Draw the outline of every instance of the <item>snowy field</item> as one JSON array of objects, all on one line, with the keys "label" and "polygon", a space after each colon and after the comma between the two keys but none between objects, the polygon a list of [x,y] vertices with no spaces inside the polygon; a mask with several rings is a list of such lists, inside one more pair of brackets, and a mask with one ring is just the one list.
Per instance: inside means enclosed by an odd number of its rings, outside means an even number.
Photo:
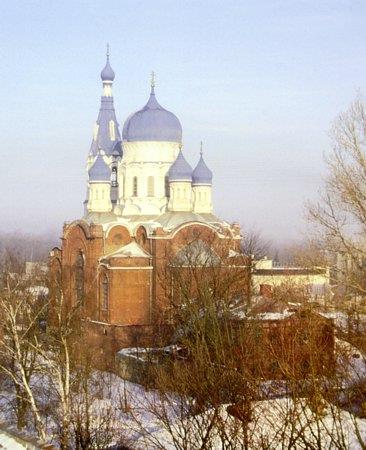
[{"label": "snowy field", "polygon": [[[198,414],[192,414],[188,405],[192,406],[192,401],[173,395],[162,397],[155,390],[146,390],[140,385],[126,381],[113,374],[102,372],[95,372],[90,383],[92,389],[97,386],[90,411],[91,422],[96,430],[106,427],[106,417],[109,421],[108,426],[114,444],[122,443],[132,449],[193,449],[199,449],[205,441],[208,449],[242,449],[245,441],[252,450],[264,448],[271,449],[293,448],[300,449],[314,448],[337,449],[365,449],[366,437],[366,420],[361,419],[322,400],[320,411],[305,399],[299,399],[295,402],[288,397],[272,398],[251,403],[250,420],[246,426],[239,420],[227,412],[227,404],[214,409],[208,408]],[[348,343],[340,340],[336,340],[337,353],[342,355],[337,360],[337,371],[342,371],[343,387],[347,388],[366,379],[366,365],[363,355]],[[3,390],[0,394],[0,420],[14,423],[14,414],[7,406],[14,396]],[[28,448],[15,441],[11,441],[10,437],[0,432],[0,449],[15,449]],[[266,381],[263,385],[263,392],[280,392],[279,382]],[[49,442],[55,442],[55,424],[50,418],[47,425]],[[41,387],[45,385],[45,379],[38,379],[37,384]],[[52,399],[44,398],[44,403],[49,403]],[[77,403],[79,399],[74,397],[73,401]]]}]

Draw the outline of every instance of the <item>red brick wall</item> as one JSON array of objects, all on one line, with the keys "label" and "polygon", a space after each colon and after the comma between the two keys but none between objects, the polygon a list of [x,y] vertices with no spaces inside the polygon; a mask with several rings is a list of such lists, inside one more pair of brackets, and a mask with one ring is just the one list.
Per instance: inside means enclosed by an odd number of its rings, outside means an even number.
[{"label": "red brick wall", "polygon": [[[82,317],[92,320],[120,326],[146,326],[166,323],[168,317],[166,312],[169,307],[170,293],[166,291],[168,273],[166,269],[167,264],[178,251],[193,240],[200,239],[215,247],[217,252],[222,251],[227,253],[228,249],[237,247],[237,241],[230,239],[222,239],[209,226],[194,224],[183,227],[173,234],[166,233],[162,228],[158,228],[152,238],[147,238],[146,229],[142,226],[137,228],[135,237],[131,236],[127,228],[119,224],[114,226],[105,234],[101,225],[90,225],[82,220],[65,225],[62,241],[62,251],[52,256],[50,262],[51,274],[55,275],[58,261],[61,261],[62,275],[62,287],[68,307],[76,303],[75,276],[75,263],[80,251],[84,255],[85,267],[85,296],[81,312]],[[122,257],[118,258],[103,258],[135,239],[141,247],[151,254],[151,258]],[[107,276],[109,283],[109,296],[108,309],[103,309],[101,282],[103,273]],[[117,342],[116,347],[126,345],[132,336],[127,337],[126,333],[114,332],[112,342]],[[103,335],[102,342],[110,340]],[[95,333],[102,333],[99,328]],[[51,292],[51,298],[55,294]]]}]

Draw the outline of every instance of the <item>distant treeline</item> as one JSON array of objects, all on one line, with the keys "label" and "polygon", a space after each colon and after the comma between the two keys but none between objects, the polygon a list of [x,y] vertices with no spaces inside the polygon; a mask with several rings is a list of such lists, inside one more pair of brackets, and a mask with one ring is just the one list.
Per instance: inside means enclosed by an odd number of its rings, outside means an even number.
[{"label": "distant treeline", "polygon": [[48,233],[50,234],[40,235],[30,234],[18,232],[0,232],[0,263],[2,263],[9,257],[17,259],[19,263],[24,263],[26,261],[47,261],[49,252],[53,247],[61,245],[59,238],[56,234]]}]

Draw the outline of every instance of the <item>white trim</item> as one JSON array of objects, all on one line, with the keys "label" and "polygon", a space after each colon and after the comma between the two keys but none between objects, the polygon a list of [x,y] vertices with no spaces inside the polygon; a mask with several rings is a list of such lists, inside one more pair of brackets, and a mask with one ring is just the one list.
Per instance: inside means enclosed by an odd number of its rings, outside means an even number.
[{"label": "white trim", "polygon": [[94,324],[97,325],[101,325],[107,327],[118,327],[122,328],[127,327],[149,327],[153,326],[149,323],[143,324],[121,324],[104,322],[93,320],[89,318],[85,319],[80,319],[86,323]]},{"label": "white trim", "polygon": [[169,183],[179,183],[181,182],[188,183],[192,184],[192,178],[186,178],[182,179],[169,179]]},{"label": "white trim", "polygon": [[104,184],[109,184],[112,182],[109,180],[110,181],[106,180],[89,180],[89,183],[92,184],[97,184],[95,183]]},{"label": "white trim", "polygon": [[109,265],[104,263],[100,263],[100,266],[102,266],[108,269],[109,270],[152,270],[155,268],[152,266],[133,266],[127,267],[117,266],[119,267]]},{"label": "white trim", "polygon": [[[169,229],[165,229],[163,228],[164,231],[169,233],[168,236],[149,236],[148,239],[155,239],[170,240],[174,238],[174,235],[171,234],[171,230],[170,232]],[[215,231],[219,238],[222,239],[234,239],[239,240],[243,239],[241,237],[237,237],[225,236],[220,233],[219,233],[216,231]]]},{"label": "white trim", "polygon": [[107,239],[111,230],[117,226],[120,226],[125,228],[128,232],[131,238],[133,237],[133,234],[131,234],[131,230],[129,224],[121,222],[112,222],[110,223],[109,223],[105,233],[105,238]]},{"label": "white trim", "polygon": [[148,231],[145,225],[147,223],[145,222],[141,222],[137,223],[132,230],[132,237],[136,238],[137,236],[136,234],[139,228],[142,227],[143,227],[146,234],[146,237],[148,240],[149,236]]},{"label": "white trim", "polygon": [[222,234],[213,226],[206,222],[195,221],[191,221],[182,224],[175,228],[173,232],[171,234],[171,238],[174,238],[177,233],[184,228],[189,226],[196,225],[200,225],[208,228],[215,232],[216,234],[220,236]]}]

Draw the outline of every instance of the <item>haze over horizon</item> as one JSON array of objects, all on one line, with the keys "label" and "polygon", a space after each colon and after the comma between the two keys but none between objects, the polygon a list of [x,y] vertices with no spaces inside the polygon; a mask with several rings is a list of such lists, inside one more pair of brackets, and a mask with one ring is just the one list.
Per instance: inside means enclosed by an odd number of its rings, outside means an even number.
[{"label": "haze over horizon", "polygon": [[185,156],[195,166],[199,155],[199,142],[203,140],[205,160],[214,173],[214,208],[217,215],[229,221],[237,221],[250,228],[256,227],[275,242],[300,238],[304,229],[303,202],[316,197],[325,169],[322,155],[331,148],[328,133],[332,120],[361,92],[366,93],[366,65],[364,61],[366,46],[366,3],[361,1],[253,1],[245,2],[225,1],[109,1],[44,2],[31,0],[5,4],[1,6],[0,24],[2,73],[0,120],[2,143],[0,173],[2,183],[0,231],[61,234],[63,221],[82,217],[86,186],[86,161],[99,108],[101,91],[100,72],[104,65],[106,41],[111,44],[111,64],[116,74],[114,94],[117,117],[121,127],[129,114],[143,106],[148,99],[150,71],[157,73],[157,97],[162,106],[175,113],[182,123]]}]

